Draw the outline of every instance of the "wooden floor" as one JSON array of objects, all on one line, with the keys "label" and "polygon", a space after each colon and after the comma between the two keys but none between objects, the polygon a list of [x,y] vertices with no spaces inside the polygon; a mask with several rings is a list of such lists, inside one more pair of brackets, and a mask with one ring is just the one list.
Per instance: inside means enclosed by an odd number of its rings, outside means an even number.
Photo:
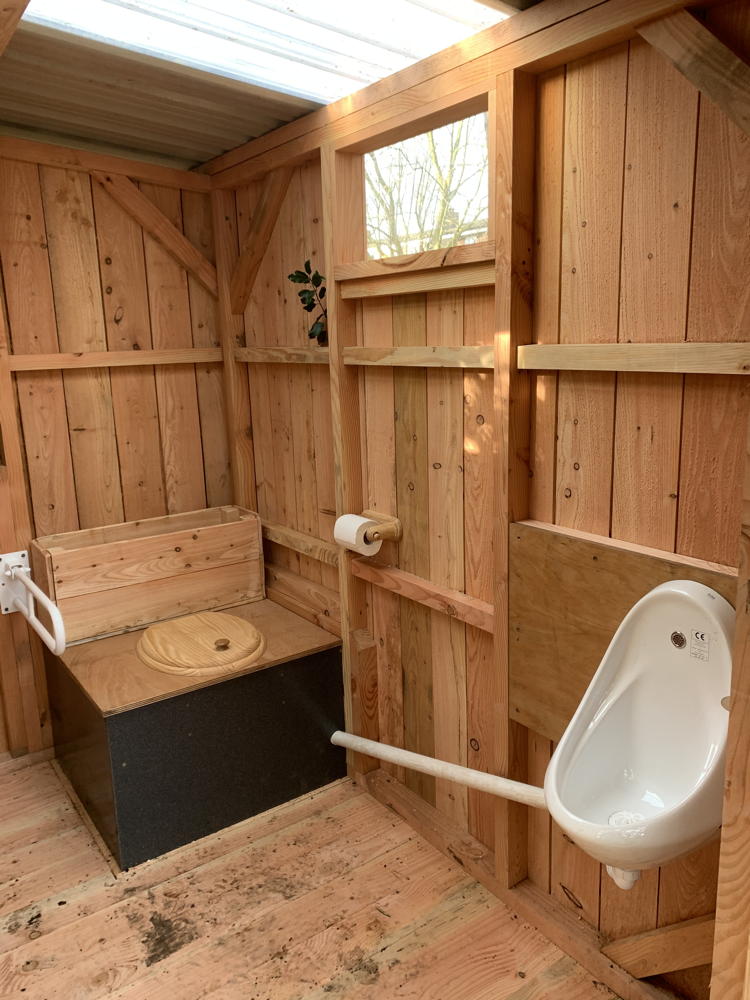
[{"label": "wooden floor", "polygon": [[113,874],[64,791],[51,764],[21,765],[0,765],[0,997],[35,1000],[113,997],[134,1000],[193,1000],[200,997],[252,1000],[403,998],[430,1000],[600,1000],[614,996],[560,951],[415,834],[405,823],[346,780],[125,873]]}]

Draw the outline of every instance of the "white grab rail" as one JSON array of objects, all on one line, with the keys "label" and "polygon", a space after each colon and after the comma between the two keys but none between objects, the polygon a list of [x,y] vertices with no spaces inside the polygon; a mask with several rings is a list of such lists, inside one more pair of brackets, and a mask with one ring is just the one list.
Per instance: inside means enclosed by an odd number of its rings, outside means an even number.
[{"label": "white grab rail", "polygon": [[[3,615],[19,611],[49,649],[58,656],[66,651],[66,635],[64,622],[59,608],[38,586],[31,578],[27,551],[21,551],[0,556],[0,605]],[[52,634],[37,617],[36,601],[44,608],[50,619],[53,630]]]},{"label": "white grab rail", "polygon": [[331,743],[413,770],[428,774],[539,809],[547,809],[543,788],[527,784],[426,756],[337,730],[331,735]]}]

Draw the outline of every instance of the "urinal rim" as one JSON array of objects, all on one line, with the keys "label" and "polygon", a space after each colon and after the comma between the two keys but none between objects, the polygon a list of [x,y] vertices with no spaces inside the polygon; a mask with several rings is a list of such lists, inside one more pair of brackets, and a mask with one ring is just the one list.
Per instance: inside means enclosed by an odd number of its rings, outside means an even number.
[{"label": "urinal rim", "polygon": [[[590,691],[599,680],[600,670],[625,632],[628,624],[639,612],[642,606],[656,595],[665,591],[687,598],[700,606],[701,610],[709,616],[726,641],[729,658],[729,680],[731,684],[731,663],[735,610],[723,596],[711,588],[695,581],[681,579],[663,583],[650,590],[633,605],[618,627],[556,749],[545,774],[544,789],[548,808],[552,817],[566,831],[596,845],[609,846],[622,848],[636,836],[646,837],[678,822],[682,814],[698,805],[710,792],[709,783],[719,767],[723,773],[726,756],[727,730],[722,733],[717,753],[710,767],[701,777],[691,793],[674,806],[631,826],[615,827],[583,818],[572,812],[564,802],[560,792],[562,782],[561,759],[569,755],[569,744],[578,731]],[[710,825],[697,827],[699,831],[705,830],[707,837],[718,827],[713,821]],[[567,759],[565,769],[565,774],[573,762]],[[710,605],[706,601],[706,593],[712,596]]]}]

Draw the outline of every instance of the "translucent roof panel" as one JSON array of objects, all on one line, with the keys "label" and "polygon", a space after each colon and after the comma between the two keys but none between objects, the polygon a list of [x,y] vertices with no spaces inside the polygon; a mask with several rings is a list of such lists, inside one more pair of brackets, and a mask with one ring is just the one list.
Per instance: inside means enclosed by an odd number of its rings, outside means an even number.
[{"label": "translucent roof panel", "polygon": [[27,21],[318,102],[330,103],[502,20],[507,15],[476,0],[380,0],[372,5],[356,0],[200,0],[31,0],[23,19]]}]

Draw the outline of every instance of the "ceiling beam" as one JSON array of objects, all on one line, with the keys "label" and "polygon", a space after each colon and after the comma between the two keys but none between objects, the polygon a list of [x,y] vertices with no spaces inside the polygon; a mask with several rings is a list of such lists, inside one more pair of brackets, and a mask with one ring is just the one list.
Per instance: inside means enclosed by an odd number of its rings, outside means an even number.
[{"label": "ceiling beam", "polygon": [[750,135],[750,67],[722,42],[703,24],[685,10],[639,27],[637,32],[672,63],[700,92],[712,101],[746,134]]},{"label": "ceiling beam", "polygon": [[0,5],[0,56],[4,52],[12,38],[24,12],[30,0],[4,0]]},{"label": "ceiling beam", "polygon": [[505,2],[505,0],[478,0],[476,1],[487,7],[498,11],[510,15],[529,8],[541,2],[541,0],[513,0],[513,2]]}]

